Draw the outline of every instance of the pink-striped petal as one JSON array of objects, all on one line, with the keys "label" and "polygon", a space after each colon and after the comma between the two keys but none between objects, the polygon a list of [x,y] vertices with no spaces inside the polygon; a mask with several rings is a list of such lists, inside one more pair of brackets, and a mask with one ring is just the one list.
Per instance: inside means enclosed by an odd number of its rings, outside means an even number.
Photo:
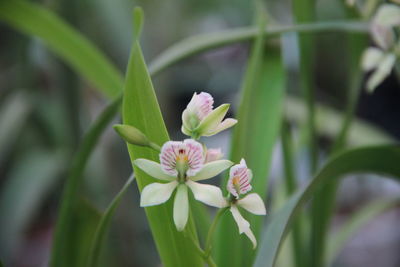
[{"label": "pink-striped petal", "polygon": [[187,164],[187,168],[186,175],[193,176],[202,169],[204,163],[203,148],[201,144],[191,139],[187,139],[183,142],[173,141],[169,141],[164,144],[161,149],[160,158],[160,163],[163,171],[168,174],[174,176],[178,175],[177,165],[177,161],[182,163]]},{"label": "pink-striped petal", "polygon": [[214,101],[212,96],[208,93],[204,92],[199,93],[201,94],[194,93],[194,94],[186,109],[190,112],[188,113],[195,114],[200,122],[202,120],[213,110],[213,105]]},{"label": "pink-striped petal", "polygon": [[252,177],[252,173],[250,169],[248,169],[246,163],[244,159],[242,159],[240,163],[241,164],[234,165],[230,170],[230,174],[227,186],[227,190],[234,196],[238,198],[240,194],[244,194],[251,190],[253,188],[250,184]]}]

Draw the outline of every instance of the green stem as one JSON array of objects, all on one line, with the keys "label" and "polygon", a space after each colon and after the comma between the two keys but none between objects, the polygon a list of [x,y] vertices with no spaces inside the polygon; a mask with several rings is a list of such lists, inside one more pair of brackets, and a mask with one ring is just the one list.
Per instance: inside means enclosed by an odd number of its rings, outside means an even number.
[{"label": "green stem", "polygon": [[162,151],[161,150],[161,147],[153,142],[150,142],[149,145],[149,147],[158,152]]},{"label": "green stem", "polygon": [[214,234],[216,227],[219,221],[222,216],[228,209],[227,207],[220,209],[217,213],[210,227],[207,237],[205,247],[205,255],[207,258],[210,257],[212,245],[212,238]]}]

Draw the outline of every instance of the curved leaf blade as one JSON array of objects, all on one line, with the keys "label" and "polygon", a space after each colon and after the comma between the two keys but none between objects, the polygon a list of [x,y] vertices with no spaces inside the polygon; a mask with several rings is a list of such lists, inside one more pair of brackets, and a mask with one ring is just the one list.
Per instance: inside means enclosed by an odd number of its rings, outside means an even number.
[{"label": "curved leaf blade", "polygon": [[258,267],[273,267],[275,263],[280,247],[290,227],[293,220],[300,210],[303,205],[308,201],[321,186],[333,179],[337,179],[346,174],[358,172],[371,172],[383,174],[395,177],[398,180],[400,180],[400,164],[397,163],[400,161],[400,147],[396,146],[374,146],[354,149],[339,154],[327,163],[309,183],[306,187],[294,194],[281,210],[274,214],[264,233],[263,238],[255,264]]}]

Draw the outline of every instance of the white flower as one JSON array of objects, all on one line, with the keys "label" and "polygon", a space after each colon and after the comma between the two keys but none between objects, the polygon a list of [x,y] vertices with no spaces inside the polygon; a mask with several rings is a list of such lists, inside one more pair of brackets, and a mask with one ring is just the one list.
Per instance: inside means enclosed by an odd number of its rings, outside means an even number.
[{"label": "white flower", "polygon": [[211,95],[202,91],[200,94],[194,93],[193,97],[182,114],[182,132],[186,135],[196,138],[203,136],[211,136],[216,134],[226,129],[231,127],[237,123],[237,120],[230,118],[223,120],[229,108],[230,104],[224,104],[220,106],[213,110],[213,105],[214,101]]},{"label": "white flower", "polygon": [[395,63],[397,57],[396,54],[396,44],[394,30],[393,28],[400,26],[400,7],[393,4],[382,4],[378,10],[372,20],[371,27],[371,34],[374,41],[378,46],[378,48],[370,47],[364,53],[362,57],[362,69],[365,71],[369,71],[374,70],[367,82],[367,89],[372,92],[390,73]]},{"label": "white flower", "polygon": [[191,139],[187,139],[182,142],[168,141],[162,146],[160,156],[160,163],[145,159],[138,159],[134,161],[134,164],[149,175],[160,180],[167,181],[167,183],[153,183],[146,186],[142,191],[140,205],[142,207],[152,206],[161,204],[167,201],[171,196],[175,189],[177,189],[174,201],[173,216],[176,227],[179,231],[183,230],[187,222],[189,213],[188,192],[188,186],[192,191],[195,199],[208,205],[221,208],[225,205],[221,190],[216,186],[198,183],[197,181],[208,179],[217,175],[234,164],[230,161],[226,160],[219,160],[204,164],[203,148],[201,144]]},{"label": "white flower", "polygon": [[220,148],[216,149],[207,149],[206,155],[205,158],[205,163],[215,161],[221,159],[223,156],[223,154]]},{"label": "white flower", "polygon": [[263,201],[259,195],[255,193],[251,193],[240,199],[240,195],[245,194],[251,190],[252,188],[250,184],[252,177],[252,173],[250,169],[248,169],[246,163],[243,158],[239,164],[235,165],[230,169],[230,174],[229,179],[227,185],[228,190],[232,196],[230,202],[225,205],[230,207],[230,211],[232,215],[238,226],[239,232],[240,234],[244,233],[250,239],[253,244],[253,248],[257,247],[257,242],[255,237],[252,231],[251,231],[249,222],[243,218],[239,211],[238,206],[254,214],[259,215],[266,215],[266,211],[265,206]]}]

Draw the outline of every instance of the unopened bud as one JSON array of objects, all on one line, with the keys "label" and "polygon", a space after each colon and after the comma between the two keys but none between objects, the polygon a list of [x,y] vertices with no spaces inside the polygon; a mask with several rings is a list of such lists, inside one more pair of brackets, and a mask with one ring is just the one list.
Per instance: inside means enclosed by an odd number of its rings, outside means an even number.
[{"label": "unopened bud", "polygon": [[113,126],[113,127],[118,134],[128,143],[140,146],[150,146],[150,142],[146,136],[138,129],[134,127],[129,125],[124,125],[118,124]]}]

